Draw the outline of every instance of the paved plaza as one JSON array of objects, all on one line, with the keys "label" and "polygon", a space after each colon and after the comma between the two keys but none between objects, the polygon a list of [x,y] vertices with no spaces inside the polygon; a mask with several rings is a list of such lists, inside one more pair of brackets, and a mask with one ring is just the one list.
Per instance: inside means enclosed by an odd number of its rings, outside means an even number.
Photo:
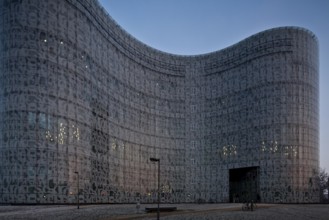
[{"label": "paved plaza", "polygon": [[[277,219],[282,220],[298,219],[299,220],[318,219],[329,220],[329,205],[303,205],[269,204],[258,204],[256,211],[241,211],[242,204],[170,204],[168,205],[161,205],[161,207],[170,206],[176,206],[178,211],[161,213],[160,219],[167,220],[238,220],[242,219],[259,220],[269,219],[273,220]],[[5,219],[25,219],[41,220],[45,219],[68,220],[74,219],[81,220],[131,220],[136,219],[141,220],[156,219],[156,213],[145,213],[145,207],[156,207],[156,205],[141,205],[141,209],[137,210],[135,205],[81,205],[79,210],[75,205],[54,205],[4,206],[0,206],[0,220]]]}]

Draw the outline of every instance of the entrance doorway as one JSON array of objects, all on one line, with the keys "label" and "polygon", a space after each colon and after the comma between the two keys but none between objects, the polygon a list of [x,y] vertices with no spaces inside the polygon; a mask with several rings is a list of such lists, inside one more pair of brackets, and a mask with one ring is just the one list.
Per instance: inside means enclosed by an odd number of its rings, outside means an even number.
[{"label": "entrance doorway", "polygon": [[229,172],[229,190],[230,202],[244,202],[253,200],[255,202],[260,202],[259,185],[259,167],[245,167],[247,168],[230,169]]}]

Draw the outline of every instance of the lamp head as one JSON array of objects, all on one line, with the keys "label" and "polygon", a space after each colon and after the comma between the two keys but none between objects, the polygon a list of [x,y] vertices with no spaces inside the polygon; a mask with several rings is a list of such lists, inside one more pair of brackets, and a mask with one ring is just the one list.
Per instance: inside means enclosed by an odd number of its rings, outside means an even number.
[{"label": "lamp head", "polygon": [[150,161],[155,162],[159,162],[161,160],[157,158],[150,158]]}]

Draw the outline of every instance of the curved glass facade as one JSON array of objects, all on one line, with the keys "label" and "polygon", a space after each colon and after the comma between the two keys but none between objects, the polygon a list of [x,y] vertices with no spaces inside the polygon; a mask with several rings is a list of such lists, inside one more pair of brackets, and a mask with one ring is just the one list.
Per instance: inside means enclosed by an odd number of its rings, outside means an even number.
[{"label": "curved glass facade", "polygon": [[276,28],[256,34],[228,48],[204,55],[182,56],[165,53],[154,49],[140,42],[120,28],[95,0],[46,0],[14,1],[0,0],[0,190],[0,203],[75,203],[79,191],[80,203],[151,203],[157,201],[157,165],[150,161],[150,157],[159,158],[161,163],[161,201],[168,203],[193,202],[219,202],[240,201],[251,198],[263,202],[309,203],[320,201],[316,179],[319,163],[319,119],[318,46],[316,37],[305,29],[293,27]]}]

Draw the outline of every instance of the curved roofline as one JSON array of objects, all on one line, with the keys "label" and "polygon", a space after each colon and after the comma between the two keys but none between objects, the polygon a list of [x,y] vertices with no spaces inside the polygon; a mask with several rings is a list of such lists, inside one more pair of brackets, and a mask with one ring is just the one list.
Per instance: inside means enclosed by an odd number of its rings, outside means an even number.
[{"label": "curved roofline", "polygon": [[106,16],[113,22],[118,29],[120,31],[132,40],[139,44],[156,53],[183,58],[201,58],[214,54],[219,53],[225,50],[232,48],[241,43],[258,35],[270,32],[286,29],[297,30],[305,32],[308,34],[318,43],[318,39],[316,35],[310,30],[309,29],[297,26],[281,26],[268,29],[261,31],[243,39],[233,44],[223,48],[209,52],[197,54],[189,55],[185,55],[172,53],[163,51],[159,49],[153,47],[143,42],[135,37],[126,30],[117,22],[111,16],[101,4],[98,0],[96,1],[98,6],[104,14]]}]

